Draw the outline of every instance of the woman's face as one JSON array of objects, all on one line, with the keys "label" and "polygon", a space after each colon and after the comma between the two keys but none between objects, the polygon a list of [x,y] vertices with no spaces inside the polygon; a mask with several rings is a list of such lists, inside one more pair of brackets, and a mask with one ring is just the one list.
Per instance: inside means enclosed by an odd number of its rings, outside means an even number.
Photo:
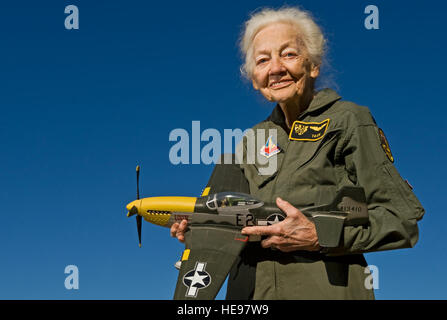
[{"label": "woman's face", "polygon": [[256,35],[253,41],[253,51],[254,67],[252,75],[252,82],[255,89],[260,91],[268,101],[283,102],[289,102],[298,101],[303,92],[313,90],[313,81],[319,74],[319,66],[313,66],[310,60],[304,44],[300,39],[299,30],[291,24],[282,22],[269,25],[260,30]]}]

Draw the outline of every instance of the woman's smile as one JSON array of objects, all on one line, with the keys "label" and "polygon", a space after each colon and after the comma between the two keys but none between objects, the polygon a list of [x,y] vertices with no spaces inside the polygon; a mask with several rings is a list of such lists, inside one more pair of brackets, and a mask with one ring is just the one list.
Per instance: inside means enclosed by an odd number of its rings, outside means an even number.
[{"label": "woman's smile", "polygon": [[270,83],[270,88],[274,89],[281,89],[290,85],[294,83],[294,81],[292,80],[282,80],[278,81],[274,81]]}]

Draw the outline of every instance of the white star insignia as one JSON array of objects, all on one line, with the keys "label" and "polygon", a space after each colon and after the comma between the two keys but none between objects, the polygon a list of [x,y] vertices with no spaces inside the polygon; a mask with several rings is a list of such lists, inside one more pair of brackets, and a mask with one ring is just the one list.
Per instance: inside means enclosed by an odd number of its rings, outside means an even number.
[{"label": "white star insignia", "polygon": [[208,275],[200,275],[198,271],[195,271],[193,276],[185,277],[185,279],[192,281],[191,285],[190,286],[192,287],[196,285],[194,284],[198,284],[197,283],[203,286],[207,285],[203,282],[204,279],[208,277]]}]

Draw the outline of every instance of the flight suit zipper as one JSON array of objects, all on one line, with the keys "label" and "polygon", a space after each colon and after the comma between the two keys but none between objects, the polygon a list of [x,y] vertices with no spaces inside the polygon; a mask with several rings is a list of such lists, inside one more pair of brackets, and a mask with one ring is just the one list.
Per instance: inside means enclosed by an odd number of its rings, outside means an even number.
[{"label": "flight suit zipper", "polygon": [[[275,196],[277,188],[277,182],[282,170],[283,164],[285,163],[287,156],[287,151],[291,142],[289,138],[285,149],[283,148],[282,148],[285,154],[277,171],[276,177],[274,178],[273,182],[274,184],[272,188],[272,198],[269,200],[273,203],[276,203],[276,196]],[[305,110],[296,120],[301,121],[307,113]],[[288,132],[281,127],[281,128],[286,134],[288,137],[290,131]],[[291,127],[290,130],[292,129]]]},{"label": "flight suit zipper", "polygon": [[286,160],[287,156],[287,151],[289,147],[290,143],[290,141],[289,139],[285,148],[280,146],[282,149],[284,153],[284,156],[277,170],[277,172],[276,176],[273,181],[272,194],[271,200],[270,198],[271,203],[276,203],[276,195],[275,197],[277,186],[277,182],[282,170],[283,165]]}]

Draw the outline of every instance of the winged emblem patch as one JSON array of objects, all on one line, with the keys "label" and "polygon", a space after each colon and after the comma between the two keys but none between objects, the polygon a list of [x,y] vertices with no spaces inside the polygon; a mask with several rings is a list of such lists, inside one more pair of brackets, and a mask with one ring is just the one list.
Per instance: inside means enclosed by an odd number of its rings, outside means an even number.
[{"label": "winged emblem patch", "polygon": [[309,122],[295,121],[292,126],[289,136],[289,140],[304,141],[316,141],[321,139],[325,134],[329,125],[330,119],[327,119],[321,122]]}]

